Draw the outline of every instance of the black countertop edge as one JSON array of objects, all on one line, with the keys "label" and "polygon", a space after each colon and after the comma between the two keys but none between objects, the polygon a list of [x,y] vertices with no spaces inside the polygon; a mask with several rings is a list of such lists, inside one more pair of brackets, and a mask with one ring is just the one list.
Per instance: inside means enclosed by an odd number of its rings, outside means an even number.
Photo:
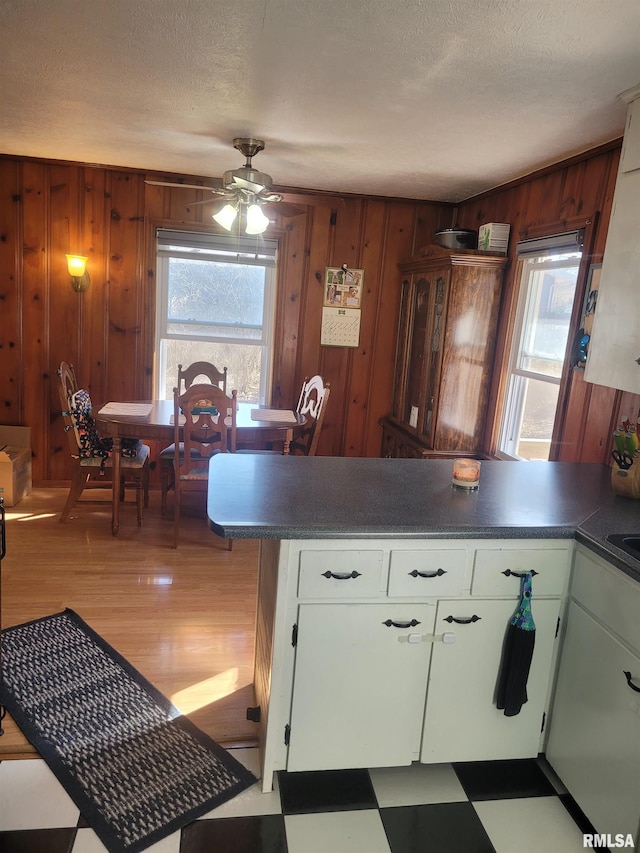
[{"label": "black countertop edge", "polygon": [[406,539],[416,540],[427,539],[437,540],[458,539],[574,539],[576,524],[565,526],[545,526],[535,527],[509,526],[473,528],[456,527],[432,528],[417,531],[415,526],[404,528],[397,526],[386,529],[375,527],[368,528],[360,524],[356,533],[348,529],[341,530],[334,527],[314,526],[306,523],[304,529],[261,525],[257,523],[253,526],[246,524],[236,527],[232,524],[222,526],[209,520],[209,528],[222,538],[243,539],[267,539],[290,540],[331,539],[353,540]]}]

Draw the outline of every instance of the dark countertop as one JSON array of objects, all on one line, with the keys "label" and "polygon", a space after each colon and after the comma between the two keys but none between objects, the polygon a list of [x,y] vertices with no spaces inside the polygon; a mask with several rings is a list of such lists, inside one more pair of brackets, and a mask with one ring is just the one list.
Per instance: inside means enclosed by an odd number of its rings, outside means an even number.
[{"label": "dark countertop", "polygon": [[640,502],[613,495],[610,484],[610,468],[597,464],[483,461],[479,490],[467,492],[451,486],[452,460],[429,460],[283,456],[279,454],[219,454],[211,460],[208,500],[209,527],[226,538],[302,539],[319,538],[369,539],[380,538],[535,538],[576,538],[640,582],[640,562],[609,543],[604,538],[611,533],[640,533]]},{"label": "dark countertop", "polygon": [[640,581],[640,560],[635,559],[619,548],[607,541],[606,537],[611,534],[623,534],[640,535],[640,501],[610,494],[600,507],[580,524],[576,531],[575,538],[593,551],[607,559],[631,577]]}]

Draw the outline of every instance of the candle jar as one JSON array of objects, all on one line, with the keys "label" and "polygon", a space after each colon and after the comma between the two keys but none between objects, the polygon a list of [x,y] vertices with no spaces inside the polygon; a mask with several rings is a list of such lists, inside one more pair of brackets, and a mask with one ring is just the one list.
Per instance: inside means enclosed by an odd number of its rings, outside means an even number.
[{"label": "candle jar", "polygon": [[453,477],[452,482],[454,486],[466,489],[477,489],[479,485],[480,471],[481,464],[479,460],[463,458],[453,460]]}]

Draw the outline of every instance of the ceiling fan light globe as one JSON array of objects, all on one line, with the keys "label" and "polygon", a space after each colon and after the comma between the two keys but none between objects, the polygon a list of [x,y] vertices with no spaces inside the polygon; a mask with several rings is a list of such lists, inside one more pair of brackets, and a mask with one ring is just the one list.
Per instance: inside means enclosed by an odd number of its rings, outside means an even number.
[{"label": "ceiling fan light globe", "polygon": [[217,222],[220,226],[229,231],[230,231],[237,216],[237,210],[235,206],[227,202],[217,213],[212,216],[213,220]]},{"label": "ceiling fan light globe", "polygon": [[246,223],[245,232],[250,235],[255,234],[262,234],[267,228],[269,224],[269,219],[264,214],[258,204],[252,204],[247,208],[246,217]]}]

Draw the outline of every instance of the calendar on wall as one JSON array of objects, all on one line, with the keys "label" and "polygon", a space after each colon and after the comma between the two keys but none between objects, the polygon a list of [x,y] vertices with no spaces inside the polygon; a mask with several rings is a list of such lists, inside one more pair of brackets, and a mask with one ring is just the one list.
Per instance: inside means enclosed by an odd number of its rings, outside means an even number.
[{"label": "calendar on wall", "polygon": [[321,346],[357,347],[359,343],[360,324],[364,274],[363,269],[349,269],[346,264],[339,268],[327,267],[325,271],[321,337]]}]

